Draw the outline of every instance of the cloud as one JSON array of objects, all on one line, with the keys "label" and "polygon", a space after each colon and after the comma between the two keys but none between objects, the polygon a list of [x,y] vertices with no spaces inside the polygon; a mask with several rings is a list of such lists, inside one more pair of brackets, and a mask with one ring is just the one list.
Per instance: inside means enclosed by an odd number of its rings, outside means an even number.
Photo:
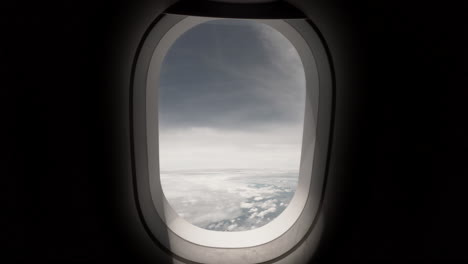
[{"label": "cloud", "polygon": [[246,208],[247,209],[252,208],[253,204],[254,203],[248,203],[242,202],[240,205],[241,208]]},{"label": "cloud", "polygon": [[[178,171],[166,172],[162,175],[161,180],[164,194],[170,204],[179,215],[194,225],[211,230],[224,231],[235,231],[250,230],[252,226],[261,227],[277,217],[286,208],[279,203],[287,203],[292,199],[294,192],[285,191],[285,189],[296,189],[298,171],[240,170],[192,170],[190,171]],[[255,200],[259,193],[269,192],[270,197],[262,200]],[[246,190],[257,195],[250,196],[242,195]]]},{"label": "cloud", "polygon": [[216,169],[235,168],[263,168],[294,169],[299,168],[300,157],[301,153],[301,143],[300,128],[296,127],[287,127],[279,126],[267,132],[243,131],[225,131],[209,128],[198,129],[190,128],[179,130],[161,131],[159,135],[160,141],[160,165],[162,169],[205,169],[212,168]]},{"label": "cloud", "polygon": [[295,169],[299,167],[305,102],[305,78],[300,58],[291,43],[280,33],[267,25],[252,21],[232,20],[216,20],[198,25],[185,33],[177,40],[166,55],[161,72],[161,79],[159,93],[159,131],[160,167],[164,170],[187,169],[266,168]]},{"label": "cloud", "polygon": [[275,199],[270,199],[272,200],[268,200],[260,204],[259,206],[263,209],[276,207],[276,203],[279,201]]},{"label": "cloud", "polygon": [[291,43],[280,33],[267,25],[252,21],[220,20],[196,26],[181,36],[171,48],[165,58],[161,74],[160,91],[160,123],[168,127],[210,127],[238,129],[240,125],[244,127],[254,127],[271,124],[284,123],[297,123],[302,121],[305,101],[305,77],[300,58]]},{"label": "cloud", "polygon": [[258,208],[252,208],[247,212],[252,213],[259,211],[258,210]]},{"label": "cloud", "polygon": [[236,225],[238,224],[234,224],[227,227],[228,232],[229,231],[231,231],[238,226]]},{"label": "cloud", "polygon": [[270,208],[259,213],[258,212],[258,217],[263,218],[265,215],[276,212],[277,208],[276,210],[276,207],[272,207]]}]

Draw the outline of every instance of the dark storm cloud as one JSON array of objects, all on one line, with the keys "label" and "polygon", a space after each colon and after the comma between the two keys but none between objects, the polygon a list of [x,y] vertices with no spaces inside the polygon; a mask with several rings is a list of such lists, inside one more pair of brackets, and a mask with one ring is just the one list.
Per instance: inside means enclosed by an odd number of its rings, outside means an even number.
[{"label": "dark storm cloud", "polygon": [[210,127],[232,129],[242,126],[243,128],[273,124],[282,124],[297,123],[301,121],[304,101],[303,72],[298,55],[290,52],[293,46],[279,33],[265,25],[256,22],[225,20],[218,20],[199,25],[188,31],[179,38],[166,55],[161,73],[160,94],[160,121],[163,127]]}]

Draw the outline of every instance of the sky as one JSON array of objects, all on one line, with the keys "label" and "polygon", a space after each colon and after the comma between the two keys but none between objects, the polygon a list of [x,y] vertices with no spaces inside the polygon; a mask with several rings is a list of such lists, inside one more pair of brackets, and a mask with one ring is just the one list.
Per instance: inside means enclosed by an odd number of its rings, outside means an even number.
[{"label": "sky", "polygon": [[302,136],[305,98],[305,77],[300,57],[290,42],[279,32],[267,25],[253,21],[224,19],[202,23],[189,30],[177,39],[164,58],[161,74],[159,92],[159,114],[160,164],[161,170],[245,168],[250,169],[298,169]]}]

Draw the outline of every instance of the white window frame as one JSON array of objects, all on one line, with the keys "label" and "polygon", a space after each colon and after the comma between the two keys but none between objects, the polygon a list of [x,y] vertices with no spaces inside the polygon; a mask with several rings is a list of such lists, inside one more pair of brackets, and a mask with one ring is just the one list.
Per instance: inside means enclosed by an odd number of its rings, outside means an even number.
[{"label": "white window frame", "polygon": [[295,194],[288,207],[276,218],[264,226],[252,230],[235,232],[222,232],[203,229],[188,222],[177,214],[164,196],[159,175],[158,96],[160,72],[164,57],[171,46],[179,36],[196,25],[218,18],[199,17],[175,15],[164,15],[148,33],[141,46],[134,69],[133,88],[133,149],[137,200],[142,219],[150,233],[161,245],[179,257],[187,260],[202,263],[258,263],[272,260],[286,253],[299,243],[312,227],[322,200],[324,190],[326,159],[329,141],[332,101],[332,77],[326,51],[319,37],[307,21],[300,19],[278,20],[253,20],[272,27],[284,35],[295,47],[301,59],[305,71],[306,89],[304,127],[298,184]]}]

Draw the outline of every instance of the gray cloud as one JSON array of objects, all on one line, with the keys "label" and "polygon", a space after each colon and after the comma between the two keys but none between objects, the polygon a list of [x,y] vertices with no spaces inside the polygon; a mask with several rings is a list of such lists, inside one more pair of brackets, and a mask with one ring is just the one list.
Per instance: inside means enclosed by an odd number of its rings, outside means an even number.
[{"label": "gray cloud", "polygon": [[266,25],[255,22],[238,20],[218,20],[198,25],[181,36],[170,49],[164,60],[160,85],[160,122],[163,128],[178,127],[212,127],[220,129],[236,129],[240,127],[249,128],[281,123],[288,124],[302,122],[305,97],[304,75],[300,59],[290,42],[278,32]]}]

